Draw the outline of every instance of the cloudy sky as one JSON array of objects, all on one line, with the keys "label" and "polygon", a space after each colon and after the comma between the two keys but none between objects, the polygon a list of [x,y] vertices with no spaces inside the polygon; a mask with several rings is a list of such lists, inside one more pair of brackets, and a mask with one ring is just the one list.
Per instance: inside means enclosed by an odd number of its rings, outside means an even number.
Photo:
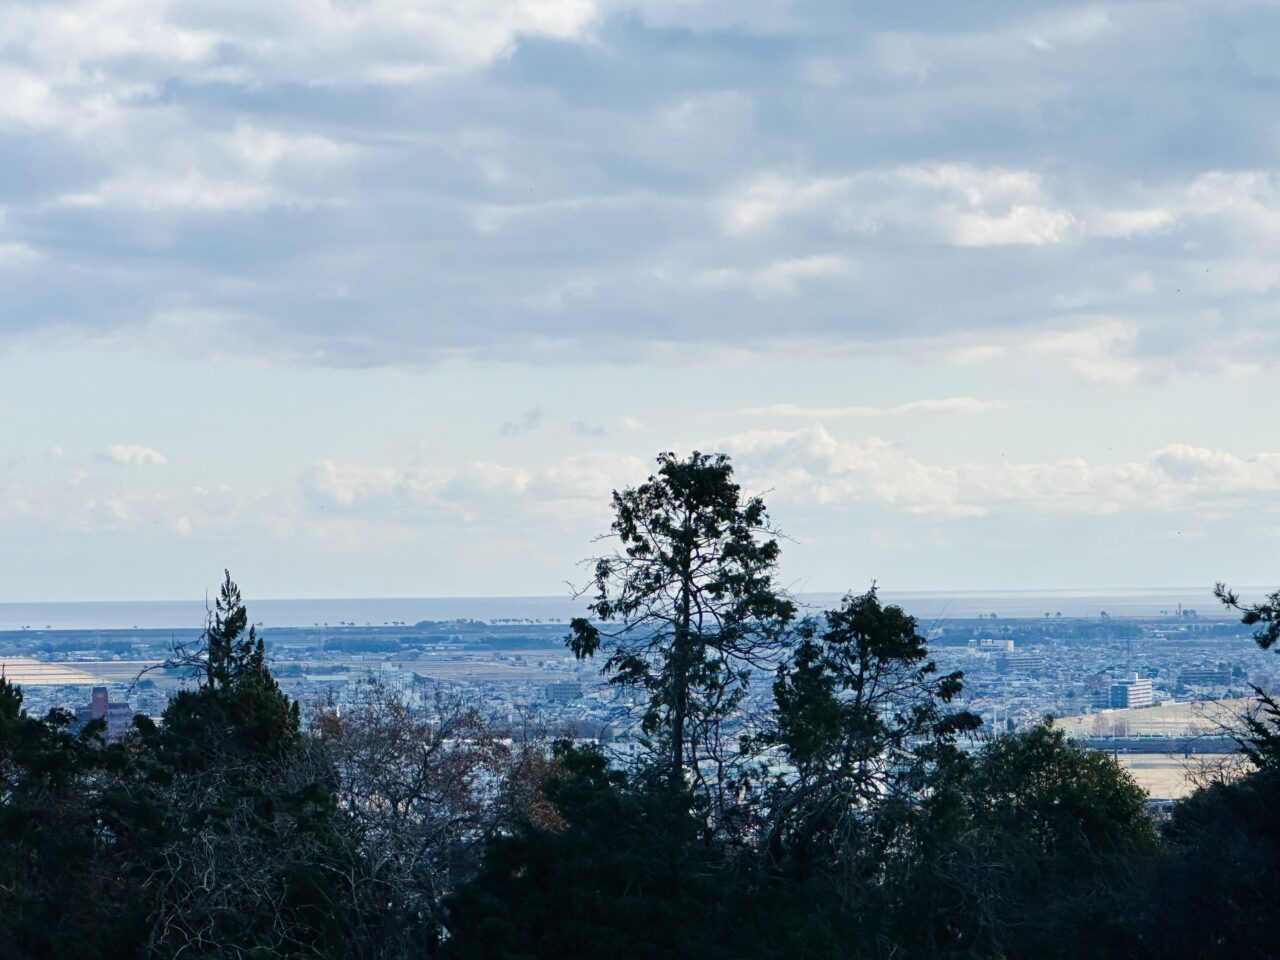
[{"label": "cloudy sky", "polygon": [[6,0],[0,21],[0,600],[200,597],[226,564],[254,596],[557,594],[608,521],[608,491],[643,479],[657,450],[725,449],[789,536],[784,574],[795,587],[834,591],[877,579],[891,589],[1132,587],[1280,581],[1280,313],[1280,7],[1248,2],[861,3],[839,0]]}]

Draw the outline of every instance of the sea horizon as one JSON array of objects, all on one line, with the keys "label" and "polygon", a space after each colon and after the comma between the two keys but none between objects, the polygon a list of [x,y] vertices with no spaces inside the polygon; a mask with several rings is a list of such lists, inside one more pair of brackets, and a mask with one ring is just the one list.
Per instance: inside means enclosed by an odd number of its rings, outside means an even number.
[{"label": "sea horizon", "polygon": [[[1112,589],[1019,589],[907,591],[880,590],[883,601],[898,604],[922,621],[993,614],[999,617],[1025,618],[1061,614],[1065,617],[1097,617],[1104,611],[1111,617],[1153,617],[1179,608],[1193,610],[1203,618],[1231,618],[1232,614],[1216,602],[1209,586]],[[471,619],[492,622],[505,620],[562,621],[586,613],[586,602],[567,596],[534,596],[330,598],[245,598],[253,621],[271,627],[343,626],[379,626],[433,620]],[[0,631],[170,629],[200,628],[206,619],[206,600],[200,598],[188,600],[0,602]],[[806,591],[794,595],[805,608],[820,609],[837,603],[842,594],[836,592]],[[1246,596],[1264,588],[1245,588]]]}]

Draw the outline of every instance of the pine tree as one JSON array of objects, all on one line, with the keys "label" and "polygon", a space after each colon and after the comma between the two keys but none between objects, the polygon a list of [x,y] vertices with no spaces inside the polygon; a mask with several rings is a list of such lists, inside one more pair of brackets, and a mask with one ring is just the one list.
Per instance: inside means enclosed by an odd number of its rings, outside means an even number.
[{"label": "pine tree", "polygon": [[744,698],[752,670],[775,663],[785,644],[785,630],[796,610],[775,581],[779,547],[761,497],[743,497],[727,456],[695,452],[683,460],[668,452],[657,457],[658,469],[644,484],[613,493],[614,520],[610,529],[619,549],[593,560],[591,618],[574,619],[567,642],[579,659],[604,651],[603,672],[613,684],[641,690],[648,696],[641,724],[655,762],[673,787],[682,788],[688,778],[709,793],[722,786],[737,753],[725,742],[723,725]]}]

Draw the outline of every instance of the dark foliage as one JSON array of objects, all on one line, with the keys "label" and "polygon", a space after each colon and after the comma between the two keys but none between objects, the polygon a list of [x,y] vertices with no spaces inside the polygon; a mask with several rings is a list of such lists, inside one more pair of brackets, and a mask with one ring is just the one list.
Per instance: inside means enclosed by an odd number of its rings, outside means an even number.
[{"label": "dark foliage", "polygon": [[590,610],[595,620],[574,619],[567,642],[579,659],[602,651],[607,655],[602,671],[612,683],[643,690],[648,697],[641,727],[652,749],[651,762],[663,767],[673,788],[683,788],[687,776],[713,807],[735,777],[735,755],[725,747],[724,724],[742,702],[753,668],[775,663],[785,644],[784,632],[796,610],[775,582],[779,548],[761,497],[743,498],[727,456],[695,452],[683,460],[668,452],[658,456],[659,471],[640,486],[613,493],[615,553],[593,559]]},{"label": "dark foliage", "polygon": [[72,717],[59,711],[38,720],[23,712],[21,690],[0,677],[0,939],[5,957],[26,958],[69,956],[104,958],[133,955],[138,946],[137,930],[146,917],[138,902],[141,878],[120,870],[121,860],[139,852],[155,837],[163,811],[131,789],[137,770],[126,748],[102,743],[102,722],[90,725],[78,737],[68,732]]},{"label": "dark foliage", "polygon": [[1145,809],[1145,793],[1109,756],[1073,746],[1060,731],[1042,725],[1026,733],[992,738],[974,755],[953,757],[935,778],[931,791],[910,812],[905,842],[891,862],[885,885],[893,924],[887,938],[911,956],[1103,957],[1128,955],[1131,942],[1125,915],[1117,911],[1128,877],[1145,864],[1157,848],[1156,830]]},{"label": "dark foliage", "polygon": [[346,932],[351,923],[335,880],[352,869],[336,828],[333,775],[300,732],[297,705],[283,695],[267,669],[262,641],[250,627],[237,587],[227,576],[200,646],[178,652],[181,663],[198,666],[199,686],[173,698],[159,725],[141,718],[134,733],[117,743],[104,743],[102,721],[94,721],[75,737],[67,731],[71,717],[57,713],[39,720],[22,712],[20,691],[0,679],[0,923],[7,957],[338,957],[351,955]]},{"label": "dark foliage", "polygon": [[720,897],[720,866],[700,837],[701,825],[690,814],[690,797],[662,782],[652,786],[631,784],[623,773],[610,769],[600,751],[557,746],[558,773],[544,789],[564,823],[559,829],[543,829],[525,821],[512,835],[493,840],[482,873],[456,895],[450,907],[454,939],[445,956],[456,958],[669,958],[711,954],[716,946],[705,913]]},{"label": "dark foliage", "polygon": [[774,870],[805,879],[817,871],[850,899],[869,873],[873,873],[895,839],[894,816],[929,787],[935,767],[953,755],[955,736],[975,730],[981,722],[975,715],[948,706],[962,690],[962,673],[939,676],[913,619],[896,606],[883,607],[874,588],[863,595],[845,597],[841,606],[801,625],[790,663],[780,668],[774,685],[775,723],[756,738],[756,745],[780,746],[793,773],[779,778],[772,793],[766,853]]}]

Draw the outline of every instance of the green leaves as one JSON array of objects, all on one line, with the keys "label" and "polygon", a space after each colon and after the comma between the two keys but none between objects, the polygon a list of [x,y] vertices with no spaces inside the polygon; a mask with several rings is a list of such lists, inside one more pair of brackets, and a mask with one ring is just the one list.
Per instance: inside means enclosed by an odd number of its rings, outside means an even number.
[{"label": "green leaves", "polygon": [[774,687],[777,740],[804,777],[821,771],[836,779],[851,779],[856,793],[867,797],[884,788],[892,767],[908,763],[907,753],[922,740],[948,740],[979,725],[974,715],[941,709],[959,695],[964,685],[959,672],[937,679],[935,663],[927,659],[926,640],[916,632],[916,621],[897,606],[882,607],[874,587],[862,595],[847,595],[840,606],[806,625],[789,665],[780,669]]},{"label": "green leaves", "polygon": [[571,633],[565,641],[571,650],[578,659],[584,659],[595,655],[600,645],[600,631],[585,618],[573,618],[570,624]]},{"label": "green leaves", "polygon": [[645,691],[649,699],[642,713],[644,731],[652,736],[653,761],[665,767],[673,783],[683,783],[687,772],[698,778],[700,765],[713,756],[723,761],[723,724],[740,703],[753,667],[775,663],[786,646],[785,630],[796,610],[774,580],[779,551],[761,498],[743,498],[727,455],[695,452],[683,460],[668,452],[657,456],[658,470],[639,486],[614,492],[612,533],[618,545],[613,553],[588,561],[593,573],[589,586],[591,619],[573,620],[566,643],[578,658],[606,652],[602,671],[613,684]]},{"label": "green leaves", "polygon": [[1241,604],[1237,593],[1231,590],[1222,582],[1215,584],[1214,594],[1224,605],[1240,611],[1242,623],[1249,626],[1257,626],[1254,636],[1255,641],[1263,650],[1270,649],[1280,638],[1280,590],[1269,594],[1263,602],[1246,606]]}]

